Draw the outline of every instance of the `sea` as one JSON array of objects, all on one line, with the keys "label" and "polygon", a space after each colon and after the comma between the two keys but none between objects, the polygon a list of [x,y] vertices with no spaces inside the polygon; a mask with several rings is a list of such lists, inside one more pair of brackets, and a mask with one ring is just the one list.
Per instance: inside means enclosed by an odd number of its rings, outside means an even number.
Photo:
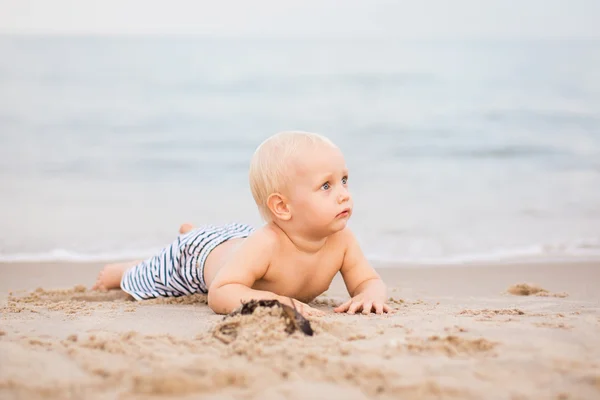
[{"label": "sea", "polygon": [[356,206],[350,224],[370,261],[393,266],[454,265],[458,263],[537,262],[600,260],[600,42],[596,40],[456,40],[403,40],[399,39],[160,36],[0,36],[0,262],[39,261],[79,262],[148,257],[176,239],[179,225],[187,221],[196,225],[241,222],[259,227],[262,223],[248,186],[248,164],[254,150],[266,137],[283,130],[314,131],[330,137],[344,152],[349,170],[349,185]]}]

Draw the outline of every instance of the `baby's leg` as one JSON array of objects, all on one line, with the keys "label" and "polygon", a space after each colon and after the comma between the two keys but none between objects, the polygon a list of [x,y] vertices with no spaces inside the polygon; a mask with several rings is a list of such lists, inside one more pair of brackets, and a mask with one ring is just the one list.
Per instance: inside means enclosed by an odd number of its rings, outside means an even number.
[{"label": "baby's leg", "polygon": [[92,290],[108,290],[120,287],[121,278],[126,270],[138,264],[144,260],[135,260],[137,261],[132,261],[120,263],[106,264],[99,274],[96,282],[92,288]]},{"label": "baby's leg", "polygon": [[[91,290],[108,290],[120,287],[121,280],[123,275],[128,269],[140,264],[143,260],[135,260],[137,261],[132,261],[120,263],[106,264],[98,276],[97,280]],[[180,226],[179,231],[180,234],[184,234],[188,233],[194,229],[193,224],[185,223]]]}]

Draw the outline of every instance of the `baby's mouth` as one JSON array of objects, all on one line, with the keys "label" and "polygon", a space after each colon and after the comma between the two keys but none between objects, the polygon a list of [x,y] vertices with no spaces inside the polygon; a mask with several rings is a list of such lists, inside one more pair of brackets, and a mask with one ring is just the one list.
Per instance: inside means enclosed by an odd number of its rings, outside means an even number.
[{"label": "baby's mouth", "polygon": [[350,212],[350,209],[348,208],[346,209],[345,209],[341,212],[336,215],[336,217],[344,217],[349,216]]}]

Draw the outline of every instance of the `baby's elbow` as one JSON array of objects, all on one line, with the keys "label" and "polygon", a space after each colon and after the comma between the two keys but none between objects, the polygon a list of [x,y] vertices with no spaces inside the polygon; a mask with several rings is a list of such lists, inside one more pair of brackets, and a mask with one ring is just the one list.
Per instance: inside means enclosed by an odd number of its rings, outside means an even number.
[{"label": "baby's elbow", "polygon": [[221,299],[223,298],[220,288],[211,288],[208,293],[207,298],[207,302],[210,309],[217,314],[228,314],[229,312],[227,308]]},{"label": "baby's elbow", "polygon": [[214,311],[214,312],[218,314],[220,312],[216,311],[219,309],[218,294],[216,293],[219,289],[212,289],[208,291],[207,299],[207,303],[210,309]]}]

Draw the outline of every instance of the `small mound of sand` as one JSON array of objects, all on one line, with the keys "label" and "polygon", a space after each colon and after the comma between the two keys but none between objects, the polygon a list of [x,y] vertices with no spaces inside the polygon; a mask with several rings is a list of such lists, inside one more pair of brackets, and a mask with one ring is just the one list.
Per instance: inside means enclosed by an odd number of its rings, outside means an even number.
[{"label": "small mound of sand", "polygon": [[[227,317],[213,328],[213,336],[224,343],[228,344],[234,341],[255,343],[257,342],[266,343],[279,342],[291,335],[286,332],[287,324],[286,320],[282,316],[280,307],[257,307],[252,314],[246,315],[239,314]],[[300,333],[299,335],[305,336]]]},{"label": "small mound of sand", "polygon": [[0,313],[9,313],[13,314],[20,313],[26,310],[27,310],[27,308],[18,304],[18,303],[14,302],[9,299],[9,300],[6,306],[0,307]]},{"label": "small mound of sand", "polygon": [[62,312],[73,317],[77,315],[91,315],[92,311],[102,307],[102,302],[111,302],[114,304],[121,302],[128,304],[134,304],[128,300],[133,299],[129,295],[120,290],[113,290],[105,292],[93,291],[87,289],[82,285],[78,285],[70,289],[47,290],[42,288],[38,288],[34,291],[17,295],[10,292],[6,306],[0,308],[0,311],[9,314],[16,314],[25,312],[38,313],[44,310]]},{"label": "small mound of sand", "polygon": [[132,392],[135,393],[147,395],[183,395],[200,391],[206,387],[200,382],[192,376],[188,375],[181,375],[173,374],[165,375],[163,371],[159,371],[163,373],[140,375],[133,377],[132,384]]},{"label": "small mound of sand", "polygon": [[551,293],[547,290],[536,285],[524,283],[521,283],[510,286],[507,290],[507,292],[514,295],[524,296],[528,296],[532,295],[546,297],[559,297],[563,298],[568,296],[568,294],[563,292],[561,293]]},{"label": "small mound of sand", "polygon": [[526,313],[519,309],[484,309],[476,310],[466,309],[459,312],[459,315],[464,315],[475,316],[482,315],[487,317],[491,317],[497,315],[523,315]]},{"label": "small mound of sand", "polygon": [[131,391],[136,394],[157,396],[184,395],[201,392],[205,394],[219,389],[228,388],[245,388],[251,380],[248,372],[234,369],[230,371],[224,370],[214,370],[208,373],[202,370],[196,371],[190,370],[179,370],[167,372],[163,370],[158,370],[153,373],[142,375],[140,374],[133,377]]},{"label": "small mound of sand", "polygon": [[532,285],[524,283],[520,283],[511,286],[507,289],[508,293],[515,295],[527,296],[536,294],[541,293],[547,293],[548,291],[536,285]]},{"label": "small mound of sand", "polygon": [[559,329],[566,329],[568,330],[573,328],[573,326],[564,323],[544,322],[538,322],[533,324],[538,327],[543,327]]},{"label": "small mound of sand", "polygon": [[[347,341],[349,337],[362,335],[354,330],[349,330],[347,325],[340,321],[329,321],[321,319],[315,319],[310,321],[311,326],[315,332],[317,332],[321,337],[326,336],[342,341]],[[358,338],[355,340],[359,340]]]},{"label": "small mound of sand", "polygon": [[[94,335],[92,335],[86,339],[80,341],[79,346],[83,348],[98,350],[104,352],[112,354],[127,354],[127,351],[130,346],[129,341],[125,339],[120,340],[117,338],[97,337]],[[75,342],[77,341],[76,337],[74,341],[72,335],[66,340]]]},{"label": "small mound of sand", "polygon": [[461,333],[468,332],[468,329],[462,327],[457,325],[452,326],[454,327],[445,327],[443,331],[451,333],[449,332]]},{"label": "small mound of sand", "polygon": [[207,295],[201,294],[193,294],[191,295],[175,297],[170,297],[150,299],[139,302],[140,305],[161,304],[175,304],[184,305],[203,304],[207,304]]},{"label": "small mound of sand", "polygon": [[554,293],[544,292],[539,292],[541,293],[537,293],[536,296],[541,297],[551,297],[564,298],[569,296],[569,294],[565,292]]},{"label": "small mound of sand", "polygon": [[397,299],[393,297],[389,297],[388,301],[391,303],[396,304],[403,304],[406,302],[402,299]]},{"label": "small mound of sand", "polygon": [[69,301],[92,302],[117,301],[122,301],[132,299],[128,294],[120,290],[114,290],[103,292],[87,290],[85,286],[81,285],[77,285],[70,289],[60,289],[50,290],[38,288],[34,291],[21,296],[11,294],[8,298],[9,302],[14,302],[22,304],[27,304],[37,306],[45,306],[51,303],[55,303]]},{"label": "small mound of sand", "polygon": [[317,306],[321,305],[331,307],[336,307],[341,304],[343,303],[343,301],[334,299],[332,298],[324,298],[320,296],[316,298],[311,302],[308,304],[312,306]]},{"label": "small mound of sand", "polygon": [[423,352],[431,352],[440,353],[452,357],[464,354],[470,355],[488,352],[496,347],[497,343],[489,341],[483,338],[475,339],[462,338],[453,335],[442,337],[435,335],[424,340],[420,338],[414,338],[410,339],[406,346],[409,351],[418,353]]}]

